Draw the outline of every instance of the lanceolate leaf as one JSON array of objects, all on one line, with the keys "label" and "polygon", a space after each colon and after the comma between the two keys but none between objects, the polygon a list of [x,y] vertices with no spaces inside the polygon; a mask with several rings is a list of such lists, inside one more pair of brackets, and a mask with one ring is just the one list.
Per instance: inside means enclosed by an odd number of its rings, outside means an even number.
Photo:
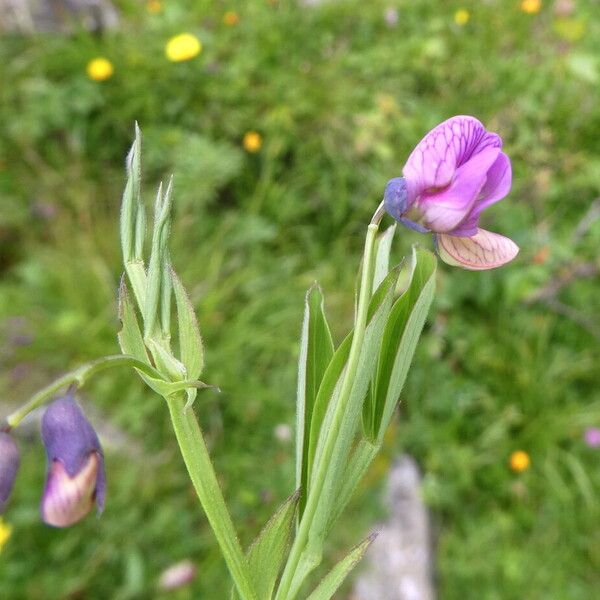
[{"label": "lanceolate leaf", "polygon": [[[276,582],[283,565],[288,549],[293,529],[294,517],[300,493],[296,492],[286,500],[265,526],[250,547],[247,554],[249,569],[254,582],[254,586],[259,599],[271,599]],[[238,600],[239,596],[235,590],[232,593],[232,600]]]},{"label": "lanceolate leaf", "polygon": [[374,540],[377,534],[373,534],[365,540],[351,551],[346,557],[336,564],[334,568],[324,578],[315,590],[308,596],[307,600],[330,600],[344,581],[347,576],[362,558],[370,545]]},{"label": "lanceolate leaf", "polygon": [[329,327],[324,312],[323,296],[320,288],[315,283],[306,294],[304,319],[302,329],[298,370],[296,428],[296,484],[301,493],[299,515],[303,513],[307,489],[308,463],[309,442],[313,412],[319,388],[326,370],[334,353],[334,347]]},{"label": "lanceolate leaf", "polygon": [[[119,344],[123,353],[133,356],[139,360],[151,365],[138,323],[136,313],[129,294],[127,286],[123,277],[121,281],[119,292],[119,317],[122,324],[122,328],[118,335]],[[146,384],[159,394],[165,397],[174,392],[176,388],[170,382],[151,377],[139,371],[137,371],[140,376]]]},{"label": "lanceolate leaf", "polygon": [[409,287],[396,302],[391,312],[384,332],[374,390],[374,410],[373,421],[374,427],[372,433],[380,444],[397,403],[434,295],[436,264],[435,255],[425,250],[413,249],[413,270]]},{"label": "lanceolate leaf", "polygon": [[322,428],[328,412],[328,408],[335,400],[339,391],[345,366],[348,358],[352,340],[352,333],[349,333],[337,349],[326,370],[321,383],[314,406],[312,418],[310,425],[310,433],[308,443],[308,450],[306,462],[307,466],[307,483],[306,493],[308,493],[317,444],[320,432]]},{"label": "lanceolate leaf", "polygon": [[378,237],[376,245],[376,250],[375,267],[372,289],[374,293],[385,278],[389,272],[389,259],[393,238],[396,228],[396,224],[395,223],[387,229]]},{"label": "lanceolate leaf", "polygon": [[[392,302],[399,271],[395,268],[386,278],[373,296],[369,305],[367,325],[356,369],[354,381],[342,418],[336,443],[328,463],[327,474],[319,502],[319,508],[311,524],[309,547],[309,552],[315,553],[321,548],[327,529],[329,520],[349,457],[362,411],[363,403],[371,380],[374,375],[385,324],[392,306]],[[314,465],[318,465],[323,451],[331,417],[333,404],[329,404],[327,413],[319,429],[314,458]],[[311,446],[313,443],[313,434],[311,430]],[[334,402],[338,399],[334,396]]]},{"label": "lanceolate leaf", "polygon": [[358,485],[373,460],[377,455],[381,447],[363,439],[355,447],[349,460],[343,476],[341,480],[339,489],[336,495],[336,500],[330,515],[327,529],[329,532],[330,529],[346,507]]},{"label": "lanceolate leaf", "polygon": [[122,352],[133,356],[139,360],[150,364],[147,353],[137,319],[135,309],[131,301],[124,274],[121,279],[119,290],[119,305],[118,310],[122,328],[118,335],[118,339]]},{"label": "lanceolate leaf", "polygon": [[[171,211],[172,183],[171,179],[163,195],[162,182],[158,190],[155,205],[151,252],[148,268],[144,310],[144,333],[146,340],[156,334],[156,328],[160,325],[165,325],[168,320],[167,316],[170,312],[170,281],[168,269],[165,268],[168,263],[168,250],[167,246],[170,227]],[[159,317],[162,317],[162,323],[159,322]],[[164,330],[163,335],[168,334]]]},{"label": "lanceolate leaf", "polygon": [[194,309],[186,291],[176,273],[171,270],[171,275],[176,303],[177,311],[180,353],[180,358],[186,369],[188,379],[198,379],[202,372],[204,367],[204,350],[203,343],[198,323]]}]

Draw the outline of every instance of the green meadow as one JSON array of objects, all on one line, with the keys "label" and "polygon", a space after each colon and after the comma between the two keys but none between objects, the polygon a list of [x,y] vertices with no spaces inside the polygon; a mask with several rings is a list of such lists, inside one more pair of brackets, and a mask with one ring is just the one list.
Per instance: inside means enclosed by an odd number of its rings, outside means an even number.
[{"label": "green meadow", "polygon": [[[514,173],[510,196],[486,212],[482,226],[513,238],[522,250],[505,268],[477,274],[439,264],[436,297],[384,450],[367,475],[328,548],[329,566],[385,516],[381,501],[386,472],[400,453],[411,453],[423,470],[423,495],[432,517],[435,586],[441,600],[591,600],[600,590],[600,449],[585,444],[584,431],[600,425],[600,8],[597,0],[543,1],[539,12],[524,13],[519,1],[333,0],[317,3],[276,0],[164,2],[151,4],[122,0],[118,28],[94,34],[75,27],[68,33],[3,34],[0,38],[0,418],[58,375],[98,356],[118,353],[116,302],[121,265],[117,218],[125,179],[124,161],[137,121],[143,131],[143,194],[150,207],[159,182],[174,173],[174,212],[171,257],[197,309],[206,348],[205,380],[221,389],[200,391],[195,406],[244,547],[248,545],[277,505],[294,490],[294,441],[283,439],[281,425],[294,426],[298,345],[305,292],[315,280],[322,286],[336,344],[350,326],[365,229],[389,179],[399,176],[410,151],[427,131],[453,114],[473,115],[502,136]],[[23,456],[19,477],[2,526],[12,531],[0,552],[0,597],[14,600],[191,598],[228,599],[230,583],[218,548],[185,472],[163,401],[126,370],[100,374],[84,391],[80,400],[105,441],[108,493],[105,513],[62,531],[41,524],[38,507],[45,475],[45,456],[35,425],[15,432]],[[197,563],[197,577],[190,585],[169,595],[158,590],[158,576],[169,565],[188,558]],[[164,54],[167,40],[186,31],[200,40],[202,51],[192,59],[174,63]],[[416,244],[431,249],[432,237],[398,227],[393,253],[399,261]],[[88,63],[99,56],[109,60],[114,72],[101,82],[89,78]],[[532,463],[521,473],[510,469],[511,453],[524,450]],[[350,598],[351,582],[338,597]]]}]

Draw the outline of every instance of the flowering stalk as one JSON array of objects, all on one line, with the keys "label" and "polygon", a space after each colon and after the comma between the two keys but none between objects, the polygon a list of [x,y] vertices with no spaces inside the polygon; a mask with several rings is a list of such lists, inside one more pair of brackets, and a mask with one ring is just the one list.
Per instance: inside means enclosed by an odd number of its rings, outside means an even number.
[{"label": "flowering stalk", "polygon": [[324,448],[314,474],[305,509],[276,596],[276,600],[293,600],[307,576],[320,562],[320,551],[317,556],[305,551],[314,519],[319,509],[319,502],[327,479],[332,470],[336,469],[335,462],[346,457],[339,456],[340,432],[352,388],[355,382],[358,364],[366,330],[369,301],[371,297],[372,283],[374,271],[374,247],[380,221],[384,213],[381,203],[373,217],[367,231],[362,263],[362,271],[355,326],[345,375],[340,393],[324,443]]},{"label": "flowering stalk", "polygon": [[167,403],[179,447],[195,490],[220,547],[238,591],[242,598],[250,600],[257,598],[251,583],[248,566],[224,499],[198,422],[191,407],[186,407],[185,399],[179,394],[168,399]]},{"label": "flowering stalk", "polygon": [[[123,355],[113,355],[100,358],[82,365],[60,377],[39,391],[24,405],[9,415],[6,419],[5,429],[9,430],[18,426],[23,419],[34,410],[44,404],[65,386],[73,385],[77,388],[83,387],[90,377],[101,371],[118,366],[126,366],[135,368],[152,377],[161,377],[159,373],[151,366],[131,356]],[[195,384],[190,382],[181,382],[187,387]]]},{"label": "flowering stalk", "polygon": [[[134,304],[129,296],[126,284],[122,281],[120,292],[120,315],[123,326],[119,339],[122,350],[146,362],[150,357],[160,377],[142,371],[141,376],[147,384],[164,397],[167,403],[178,444],[192,483],[217,540],[238,592],[242,600],[258,600],[245,556],[237,536],[217,479],[200,427],[192,409],[196,388],[209,387],[197,380],[204,366],[203,345],[193,307],[181,282],[171,267],[168,249],[168,237],[170,231],[172,180],[165,191],[159,186],[155,204],[150,258],[146,269],[143,253],[145,234],[145,213],[140,194],[141,168],[141,133],[136,124],[136,136],[127,160],[128,179],[123,197],[121,216],[121,240],[125,270],[133,291]],[[171,349],[170,317],[172,306],[171,295],[174,294],[177,314],[180,356],[176,358]],[[142,319],[143,329],[138,326],[138,314]]]}]

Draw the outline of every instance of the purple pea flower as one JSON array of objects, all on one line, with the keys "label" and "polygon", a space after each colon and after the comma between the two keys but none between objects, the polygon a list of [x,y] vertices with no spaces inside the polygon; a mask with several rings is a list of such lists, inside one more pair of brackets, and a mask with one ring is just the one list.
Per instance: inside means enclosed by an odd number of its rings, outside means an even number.
[{"label": "purple pea flower", "polygon": [[17,473],[20,461],[20,457],[18,448],[12,436],[5,432],[0,432],[0,514],[4,512],[4,509],[12,490]]},{"label": "purple pea flower", "polygon": [[41,515],[45,523],[57,527],[67,527],[81,520],[91,509],[96,502],[99,514],[104,509],[106,483],[105,478],[103,453],[96,433],[71,395],[67,395],[49,405],[42,419],[41,431],[48,458],[48,467],[46,483],[41,503]]},{"label": "purple pea flower", "polygon": [[502,140],[497,134],[488,132],[478,120],[470,116],[455,116],[443,122],[428,133],[411,153],[402,171],[403,177],[393,179],[388,182],[384,196],[384,208],[393,218],[405,225],[420,232],[433,232],[440,258],[449,264],[471,270],[483,270],[498,267],[510,261],[517,255],[519,248],[511,239],[478,227],[479,218],[483,210],[505,197],[510,190],[512,179],[511,163],[507,155],[502,152]]}]

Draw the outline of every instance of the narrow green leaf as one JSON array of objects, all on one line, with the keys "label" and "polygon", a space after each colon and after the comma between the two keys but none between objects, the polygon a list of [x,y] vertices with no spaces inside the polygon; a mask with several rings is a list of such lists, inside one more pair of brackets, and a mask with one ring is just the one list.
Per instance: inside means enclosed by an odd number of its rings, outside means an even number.
[{"label": "narrow green leaf", "polygon": [[[144,343],[134,307],[132,303],[124,277],[122,277],[119,292],[119,317],[122,324],[121,330],[118,334],[118,339],[120,347],[123,353],[130,355],[148,364],[151,364],[146,347]],[[167,381],[151,377],[137,370],[139,375],[147,385],[159,394],[166,397],[177,390]]]},{"label": "narrow green leaf", "polygon": [[[203,371],[204,365],[204,352],[203,343],[196,315],[188,295],[176,273],[172,269],[170,274],[174,292],[177,310],[179,343],[180,347],[180,358],[186,370],[187,379],[197,379]],[[196,390],[188,390],[188,396],[187,407],[192,404],[196,395]]]},{"label": "narrow green leaf", "polygon": [[170,313],[171,284],[168,251],[168,240],[170,229],[172,190],[172,177],[163,195],[162,182],[158,189],[155,204],[151,252],[148,269],[144,311],[144,332],[145,338],[155,335],[159,317],[162,319],[161,328],[165,337],[168,333],[168,324]]},{"label": "narrow green leaf", "polygon": [[334,345],[324,311],[324,301],[321,289],[315,284],[308,291],[306,295],[304,317],[302,329],[298,370],[296,429],[296,484],[301,493],[299,504],[299,515],[303,512],[306,499],[308,471],[308,462],[309,442],[313,412],[318,392],[326,370],[334,353]]},{"label": "narrow green leaf", "polygon": [[329,405],[334,402],[338,395],[345,366],[349,355],[352,339],[352,332],[345,338],[335,352],[326,370],[321,383],[313,409],[313,413],[310,425],[310,431],[306,463],[307,469],[307,475],[306,494],[308,494],[316,450],[320,432],[327,414]]},{"label": "narrow green leaf", "polygon": [[[344,417],[348,431],[353,430],[353,425],[360,413],[367,391],[370,379],[375,370],[378,351],[380,346],[384,328],[391,306],[395,287],[398,277],[398,269],[394,269],[385,279],[371,299],[368,311],[367,326],[358,364],[354,385],[351,392],[346,412]],[[322,383],[323,393],[319,390],[311,428],[309,457],[311,458],[309,470],[313,462],[318,462],[324,439],[323,431],[327,431],[336,397],[343,378],[343,371],[350,348],[352,334],[349,334],[335,354],[328,369]],[[347,440],[349,449],[350,440]]]},{"label": "narrow green leaf", "polygon": [[160,338],[153,337],[145,340],[145,344],[152,355],[156,368],[164,376],[166,380],[179,381],[190,379],[187,375],[184,365],[168,351]]},{"label": "narrow green leaf", "polygon": [[[323,543],[326,534],[338,491],[348,462],[369,384],[375,372],[385,324],[392,306],[392,302],[400,269],[395,268],[387,276],[371,299],[369,306],[366,330],[356,370],[354,381],[342,419],[336,445],[329,459],[327,475],[319,501],[319,510],[312,521],[309,537],[309,554],[318,552]],[[315,443],[316,447],[313,462],[317,465],[323,451],[326,435],[332,417],[334,404],[337,399],[335,391],[319,430],[311,433],[311,444]]]},{"label": "narrow green leaf", "polygon": [[375,539],[376,534],[372,534],[360,544],[350,551],[348,555],[334,566],[334,568],[324,578],[314,591],[308,596],[307,600],[330,600],[352,570],[358,563],[362,559],[368,548]]},{"label": "narrow green leaf", "polygon": [[126,159],[126,166],[127,180],[121,203],[120,228],[120,233],[123,257],[125,264],[135,258],[135,246],[136,242],[135,238],[137,215],[139,204],[139,194],[141,174],[141,132],[136,123],[134,141]]},{"label": "narrow green leaf", "polygon": [[159,185],[155,202],[154,221],[151,252],[150,257],[147,275],[146,300],[143,308],[144,316],[144,336],[147,338],[153,335],[157,317],[159,306],[162,269],[160,239],[160,219],[162,204],[162,181]]},{"label": "narrow green leaf", "polygon": [[[247,554],[249,568],[258,599],[270,599],[285,559],[291,539],[293,528],[294,517],[299,498],[299,490],[285,501],[267,523],[250,547]],[[232,593],[232,600],[237,600],[239,597],[235,589]]]},{"label": "narrow green leaf", "polygon": [[118,334],[118,340],[123,354],[128,354],[146,363],[150,364],[146,349],[138,323],[136,313],[131,301],[124,275],[123,275],[120,282],[118,311],[120,320],[122,325],[122,329]]},{"label": "narrow green leaf", "polygon": [[435,285],[436,261],[434,254],[425,250],[413,249],[413,270],[409,286],[396,302],[389,316],[383,337],[374,389],[374,412],[373,419],[374,427],[371,433],[381,443],[383,436],[395,409],[403,386],[434,295]]},{"label": "narrow green leaf", "polygon": [[395,231],[396,231],[396,225],[395,223],[379,236],[376,243],[376,253],[374,275],[372,289],[374,293],[383,281],[389,272],[389,262],[392,243]]},{"label": "narrow green leaf", "polygon": [[370,465],[380,450],[380,446],[363,439],[355,447],[343,475],[339,489],[336,495],[336,501],[332,509],[327,530],[329,531],[331,527],[346,507],[358,485],[367,471]]}]

